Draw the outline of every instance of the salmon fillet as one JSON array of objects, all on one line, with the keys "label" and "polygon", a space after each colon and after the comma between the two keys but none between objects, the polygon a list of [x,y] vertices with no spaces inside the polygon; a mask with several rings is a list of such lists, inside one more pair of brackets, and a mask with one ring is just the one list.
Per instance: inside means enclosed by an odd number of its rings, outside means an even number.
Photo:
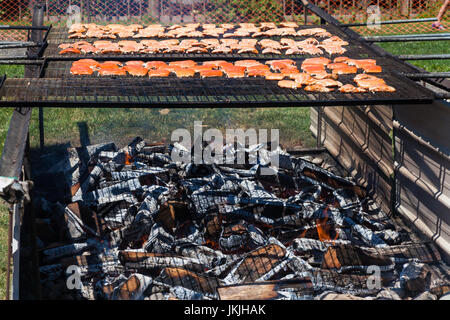
[{"label": "salmon fillet", "polygon": [[334,89],[317,84],[312,84],[305,87],[304,90],[310,92],[332,92]]},{"label": "salmon fillet", "polygon": [[290,80],[282,80],[278,82],[278,86],[284,88],[296,89],[301,87],[301,84],[298,83],[294,81]]},{"label": "salmon fillet", "polygon": [[180,78],[187,77],[193,77],[195,75],[195,71],[193,69],[187,68],[181,68],[174,71],[175,75]]},{"label": "salmon fillet", "polygon": [[127,74],[125,70],[122,68],[109,66],[107,67],[100,67],[98,71],[99,75],[103,76],[107,76],[116,75],[122,76]]},{"label": "salmon fillet", "polygon": [[146,76],[149,70],[141,66],[131,65],[127,65],[123,67],[130,75],[137,76]]},{"label": "salmon fillet", "polygon": [[202,70],[204,71],[200,71],[200,75],[202,78],[211,77],[221,77],[223,76],[223,72],[220,70]]},{"label": "salmon fillet", "polygon": [[369,66],[365,66],[361,69],[363,69],[364,73],[378,73],[382,72],[382,67],[378,65],[367,65]]},{"label": "salmon fillet", "polygon": [[315,79],[308,74],[306,73],[297,73],[299,74],[294,74],[290,76],[290,78],[300,84],[308,85],[313,83],[313,82],[317,80]]},{"label": "salmon fillet", "polygon": [[371,86],[367,89],[371,92],[394,92],[397,90],[393,87],[385,84],[379,84]]},{"label": "salmon fillet", "polygon": [[161,61],[148,61],[150,62],[146,62],[144,66],[148,69],[154,69],[167,67],[167,64],[165,62]]},{"label": "salmon fillet", "polygon": [[168,77],[170,73],[170,71],[166,69],[162,69],[163,68],[159,69],[155,69],[149,70],[148,75],[150,77]]},{"label": "salmon fillet", "polygon": [[93,70],[90,66],[86,65],[72,65],[70,72],[73,75],[91,75],[93,74]]},{"label": "salmon fillet", "polygon": [[73,48],[67,48],[62,50],[58,53],[61,55],[66,54],[81,54],[81,51],[79,49]]},{"label": "salmon fillet", "polygon": [[175,61],[169,62],[169,66],[177,66],[183,68],[191,68],[197,65],[198,64],[194,61],[190,60],[184,60],[182,61]]},{"label": "salmon fillet", "polygon": [[238,60],[240,61],[236,61],[234,65],[237,66],[243,66],[248,68],[249,67],[261,65],[261,63],[255,60]]},{"label": "salmon fillet", "polygon": [[339,88],[339,90],[340,92],[345,93],[358,93],[367,92],[367,90],[363,88],[353,86],[352,84],[346,84]]},{"label": "salmon fillet", "polygon": [[285,75],[281,73],[277,73],[267,72],[265,75],[265,79],[268,80],[283,80],[285,77]]}]

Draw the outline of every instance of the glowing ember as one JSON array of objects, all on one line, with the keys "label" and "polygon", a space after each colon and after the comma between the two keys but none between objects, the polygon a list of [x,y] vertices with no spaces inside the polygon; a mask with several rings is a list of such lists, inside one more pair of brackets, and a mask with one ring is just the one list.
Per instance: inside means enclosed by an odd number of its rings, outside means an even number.
[{"label": "glowing ember", "polygon": [[325,208],[323,212],[325,217],[322,219],[316,219],[316,224],[318,236],[320,241],[333,241],[337,239],[339,234],[336,230],[334,238],[332,238],[330,232],[332,228],[328,223],[327,225],[328,217],[328,213],[327,215],[328,208],[329,207]]}]

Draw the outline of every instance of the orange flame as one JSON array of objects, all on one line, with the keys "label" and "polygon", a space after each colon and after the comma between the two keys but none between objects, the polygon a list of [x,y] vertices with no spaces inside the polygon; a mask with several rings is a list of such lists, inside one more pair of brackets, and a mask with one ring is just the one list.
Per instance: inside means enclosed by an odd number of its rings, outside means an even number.
[{"label": "orange flame", "polygon": [[327,215],[328,207],[326,207],[323,212],[325,217],[321,219],[316,219],[316,225],[318,236],[320,241],[333,241],[337,239],[339,234],[337,230],[334,238],[332,238],[330,232],[332,228],[328,223],[327,225],[328,217],[328,213]]},{"label": "orange flame", "polygon": [[131,165],[132,163],[132,158],[125,150],[125,165]]}]

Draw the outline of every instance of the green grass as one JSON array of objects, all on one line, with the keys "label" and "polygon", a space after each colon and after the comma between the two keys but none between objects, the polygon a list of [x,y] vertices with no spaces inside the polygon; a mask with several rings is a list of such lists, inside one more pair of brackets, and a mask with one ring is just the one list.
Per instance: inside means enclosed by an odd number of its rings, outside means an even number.
[{"label": "green grass", "polygon": [[[426,41],[424,42],[392,42],[380,43],[379,46],[392,53],[396,55],[407,54],[450,54],[450,41]],[[422,61],[418,60],[418,61],[413,60],[408,62],[424,69],[428,71],[439,72],[446,72],[450,71],[450,60],[434,60]]]}]

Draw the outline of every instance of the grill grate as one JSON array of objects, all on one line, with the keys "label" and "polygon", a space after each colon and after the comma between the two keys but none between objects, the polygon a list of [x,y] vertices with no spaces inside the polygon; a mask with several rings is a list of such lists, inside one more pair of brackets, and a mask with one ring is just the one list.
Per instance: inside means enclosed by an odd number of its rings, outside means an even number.
[{"label": "grill grate", "polygon": [[[427,103],[432,101],[433,97],[432,93],[419,85],[401,76],[384,74],[379,75],[390,85],[395,87],[397,91],[392,93],[381,93],[347,94],[337,92],[325,93],[309,93],[301,89],[296,90],[277,87],[277,81],[270,81],[260,78],[245,78],[241,79],[213,78],[206,79],[196,78],[137,78],[103,77],[100,82],[98,78],[52,78],[30,79],[7,79],[0,91],[0,106],[14,106],[26,104],[31,106],[64,107],[90,107],[94,105],[100,107],[243,107],[256,105],[263,107],[284,106],[291,107],[328,105],[393,104],[408,104]],[[351,83],[352,76],[339,79],[344,83]]]}]

